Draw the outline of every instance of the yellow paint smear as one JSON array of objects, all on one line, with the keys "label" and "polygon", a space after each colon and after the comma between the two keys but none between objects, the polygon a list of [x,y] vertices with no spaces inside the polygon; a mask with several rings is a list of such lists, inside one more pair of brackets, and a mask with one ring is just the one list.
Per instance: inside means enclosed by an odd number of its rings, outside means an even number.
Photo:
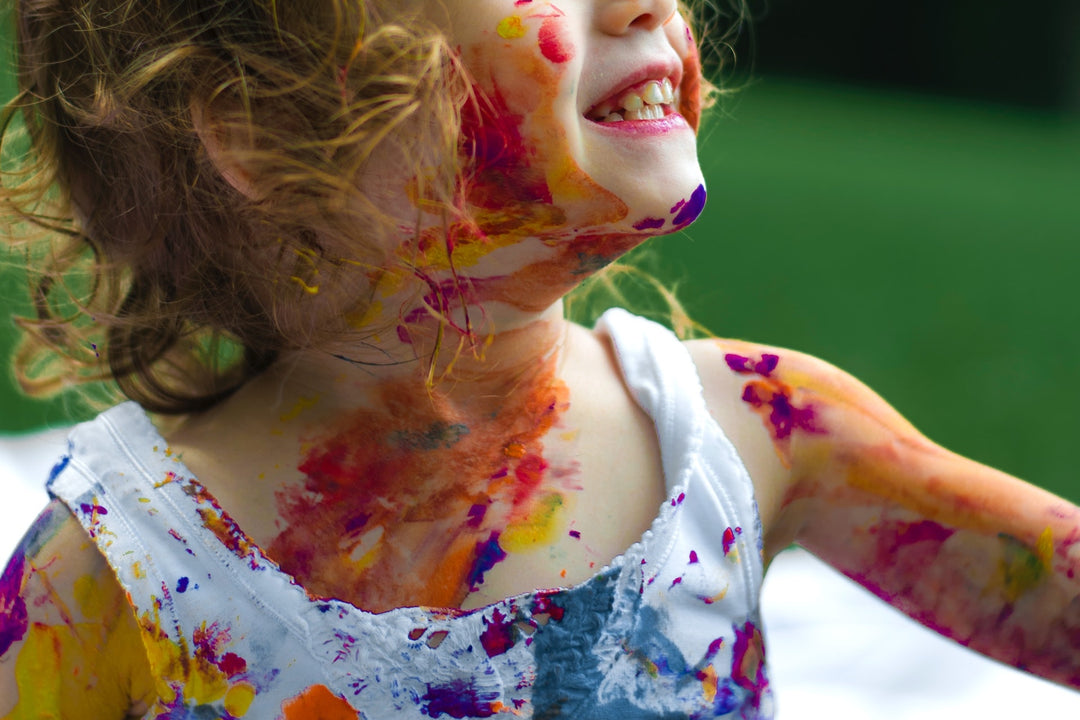
[{"label": "yellow paint smear", "polygon": [[717,692],[719,676],[711,663],[705,667],[701,674],[701,679],[703,694],[707,703],[711,704],[714,702]]},{"label": "yellow paint smear", "polygon": [[255,697],[256,693],[254,686],[246,682],[240,682],[230,687],[226,694],[224,702],[224,708],[230,714],[236,717],[243,717],[247,712]]},{"label": "yellow paint smear", "polygon": [[558,493],[550,493],[540,500],[537,508],[524,519],[511,523],[499,538],[499,545],[508,552],[520,552],[532,549],[539,545],[548,545],[554,542],[557,531],[561,525],[558,521],[558,514],[565,504],[562,495]]},{"label": "yellow paint smear", "polygon": [[99,584],[95,577],[89,573],[77,579],[74,583],[73,588],[74,597],[84,618],[90,620],[101,618],[104,612],[104,601]]},{"label": "yellow paint smear", "polygon": [[354,329],[362,329],[372,324],[382,316],[384,308],[381,301],[375,300],[369,303],[362,311],[351,313],[346,316],[347,323]]},{"label": "yellow paint smear", "polygon": [[[1003,534],[998,536],[1002,543],[1002,552],[998,565],[997,582],[1007,602],[1013,604],[1023,595],[1040,583],[1047,573],[1049,556],[1044,559],[1044,549],[1037,546],[1033,549],[1011,536]],[[1045,530],[1037,543],[1044,545],[1048,543],[1052,546],[1052,540]]]},{"label": "yellow paint smear", "polygon": [[515,15],[506,17],[498,23],[496,30],[499,36],[505,39],[515,39],[523,37],[526,31],[520,17]]},{"label": "yellow paint smear", "polygon": [[312,396],[301,396],[294,404],[291,408],[280,416],[280,421],[284,423],[295,419],[306,410],[316,405],[321,397],[317,394]]},{"label": "yellow paint smear", "polygon": [[291,276],[290,280],[297,284],[308,294],[314,295],[319,293],[320,289],[319,285],[309,285],[302,279],[298,276]]},{"label": "yellow paint smear", "polygon": [[1036,548],[1036,553],[1046,570],[1052,570],[1052,561],[1054,553],[1053,535],[1052,528],[1048,526],[1043,531],[1037,541]]}]

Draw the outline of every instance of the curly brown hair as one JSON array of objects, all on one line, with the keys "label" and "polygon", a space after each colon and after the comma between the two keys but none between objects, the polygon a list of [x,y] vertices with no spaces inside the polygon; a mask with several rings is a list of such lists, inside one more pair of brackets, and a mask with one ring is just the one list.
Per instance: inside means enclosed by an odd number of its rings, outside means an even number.
[{"label": "curly brown hair", "polygon": [[[78,0],[19,0],[15,13],[18,92],[1,119],[5,185],[0,192],[12,241],[25,249],[36,316],[19,321],[25,332],[15,365],[23,391],[41,396],[88,380],[107,380],[151,412],[184,413],[212,407],[288,349],[310,347],[338,336],[367,309],[386,252],[380,238],[392,230],[388,215],[358,191],[357,177],[373,154],[390,144],[407,162],[426,206],[452,211],[463,170],[458,146],[461,114],[470,92],[440,30],[420,16],[403,17],[396,0]],[[245,183],[229,182],[199,134],[227,135],[237,164],[250,170]],[[212,118],[209,129],[198,126],[200,116]]]}]

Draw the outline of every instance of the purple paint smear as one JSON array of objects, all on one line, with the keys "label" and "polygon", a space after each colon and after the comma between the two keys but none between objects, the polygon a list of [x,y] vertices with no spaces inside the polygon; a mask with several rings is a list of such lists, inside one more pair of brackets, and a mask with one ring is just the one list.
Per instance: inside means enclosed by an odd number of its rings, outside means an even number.
[{"label": "purple paint smear", "polygon": [[810,408],[800,408],[792,404],[789,397],[784,394],[774,392],[770,393],[771,397],[763,398],[758,389],[752,382],[745,387],[742,400],[756,408],[766,404],[770,406],[771,410],[769,420],[777,440],[788,438],[794,430],[802,430],[809,433],[820,433],[824,431],[815,425],[815,412]]},{"label": "purple paint smear", "polygon": [[480,526],[487,511],[487,504],[473,504],[470,508],[467,514],[469,519],[466,523],[468,527],[477,528]]},{"label": "purple paint smear", "polygon": [[677,210],[677,214],[673,221],[674,226],[678,227],[682,227],[691,223],[701,214],[705,206],[706,198],[706,191],[704,185],[699,185],[692,194],[689,200],[683,204],[677,205],[672,210],[673,214]]},{"label": "purple paint smear", "polygon": [[657,229],[662,228],[667,220],[659,218],[646,217],[633,225],[634,229],[638,230]]},{"label": "purple paint smear", "polygon": [[12,557],[0,578],[0,658],[4,655],[13,644],[24,637],[28,628],[28,615],[25,601],[21,594],[22,579],[24,575],[25,555],[18,550]]},{"label": "purple paint smear", "polygon": [[762,355],[760,361],[755,361],[751,358],[732,353],[725,354],[725,361],[730,369],[735,372],[741,374],[757,374],[768,378],[778,365],[779,361],[779,356],[767,353]]},{"label": "purple paint smear", "polygon": [[742,628],[734,627],[736,639],[733,650],[732,667],[732,678],[736,684],[752,693],[756,708],[756,703],[768,686],[768,679],[764,672],[764,653],[763,640],[760,630],[751,622],[746,622]]},{"label": "purple paint smear", "polygon": [[478,692],[472,681],[459,679],[445,685],[428,685],[428,692],[421,698],[426,704],[422,711],[427,717],[438,718],[445,714],[455,718],[485,718],[493,716],[496,711],[492,705],[498,698],[498,692]]},{"label": "purple paint smear", "polygon": [[476,557],[467,579],[471,591],[476,591],[483,582],[483,577],[485,573],[507,557],[506,553],[500,546],[498,542],[499,535],[498,531],[493,531],[487,540],[476,544]]}]

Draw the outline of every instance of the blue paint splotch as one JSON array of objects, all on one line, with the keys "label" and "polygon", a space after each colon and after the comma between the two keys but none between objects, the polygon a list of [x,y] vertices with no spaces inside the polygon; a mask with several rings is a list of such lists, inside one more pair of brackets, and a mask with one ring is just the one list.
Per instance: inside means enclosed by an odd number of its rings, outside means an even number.
[{"label": "blue paint splotch", "polygon": [[483,582],[484,574],[508,556],[505,551],[499,544],[499,535],[498,531],[493,531],[487,540],[476,543],[475,558],[467,578],[467,582],[471,591],[476,591]]},{"label": "blue paint splotch", "polygon": [[69,452],[59,459],[50,470],[47,482],[52,483],[65,469],[68,465],[71,459],[70,453],[71,451],[70,442],[69,444]]},{"label": "blue paint splotch", "polygon": [[675,215],[673,222],[674,227],[681,228],[690,224],[699,217],[704,209],[707,195],[704,185],[699,185],[693,192],[689,199],[681,201],[671,208],[670,212]]}]

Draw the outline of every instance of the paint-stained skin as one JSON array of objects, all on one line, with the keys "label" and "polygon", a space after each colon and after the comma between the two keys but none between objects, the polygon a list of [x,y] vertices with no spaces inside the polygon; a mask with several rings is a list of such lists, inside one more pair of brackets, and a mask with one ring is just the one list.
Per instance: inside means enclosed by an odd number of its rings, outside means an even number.
[{"label": "paint-stained skin", "polygon": [[743,382],[741,400],[761,420],[792,479],[779,513],[798,530],[794,539],[899,609],[940,633],[988,655],[1071,686],[1080,687],[1080,511],[1066,501],[945,450],[927,440],[874,393],[844,373],[806,355],[734,341],[716,341],[726,367]]},{"label": "paint-stained skin", "polygon": [[[564,11],[552,1],[511,5],[513,11],[484,32],[486,41],[458,48],[467,67],[478,68],[473,89],[477,100],[464,108],[461,146],[471,160],[463,193],[463,219],[426,228],[402,241],[395,258],[430,290],[411,312],[402,313],[397,333],[404,344],[412,343],[416,325],[430,324],[435,318],[463,336],[470,337],[487,303],[504,303],[527,312],[540,310],[647,238],[686,227],[702,213],[706,196],[703,184],[691,189],[671,207],[668,217],[634,216],[625,201],[590,177],[574,156],[559,101],[575,81],[577,52]],[[402,283],[402,273],[391,269],[377,277],[373,309],[357,319],[360,326],[379,326],[396,320],[399,301],[389,300],[412,282]],[[700,61],[692,40],[686,42],[679,112],[694,129],[700,120]],[[493,271],[485,259],[501,249],[524,243],[531,246],[535,259],[525,267]]]},{"label": "paint-stained skin", "polygon": [[[383,387],[377,405],[386,411],[360,410],[329,433],[311,436],[298,469],[305,481],[277,493],[277,508],[285,527],[268,546],[268,553],[313,594],[346,598],[363,609],[381,611],[403,605],[457,607],[483,583],[484,575],[511,552],[526,552],[549,545],[564,531],[564,509],[579,485],[574,466],[551,468],[544,454],[544,437],[557,426],[568,405],[568,391],[554,376],[553,364],[504,399],[483,423],[468,422],[458,407],[440,403],[438,389],[417,403],[411,394],[392,384]],[[315,550],[327,547],[339,548],[336,553]]]}]

